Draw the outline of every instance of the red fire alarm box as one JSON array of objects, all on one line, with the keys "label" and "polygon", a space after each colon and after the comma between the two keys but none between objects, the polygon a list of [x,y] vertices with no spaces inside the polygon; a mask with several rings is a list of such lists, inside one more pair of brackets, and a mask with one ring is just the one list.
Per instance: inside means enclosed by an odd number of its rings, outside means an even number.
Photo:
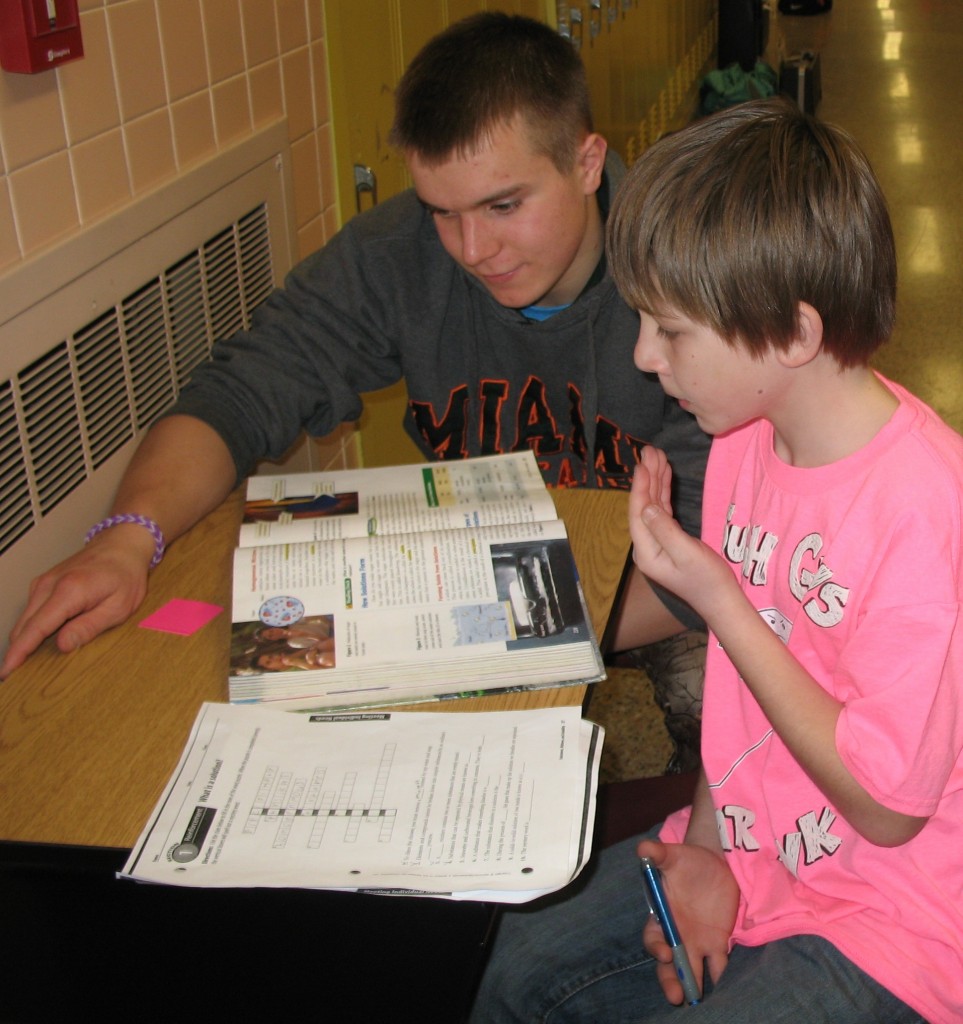
[{"label": "red fire alarm box", "polygon": [[24,73],[38,73],[83,56],[83,49],[77,0],[0,0],[0,67],[8,71]]}]

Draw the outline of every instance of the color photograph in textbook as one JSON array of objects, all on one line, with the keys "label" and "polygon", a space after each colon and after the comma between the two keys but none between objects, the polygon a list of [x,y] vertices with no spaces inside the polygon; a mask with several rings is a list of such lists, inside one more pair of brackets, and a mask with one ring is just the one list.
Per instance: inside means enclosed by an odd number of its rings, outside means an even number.
[{"label": "color photograph in textbook", "polygon": [[451,466],[409,466],[252,480],[247,497],[254,517],[263,513],[269,488],[278,506],[296,492],[301,505],[312,505],[319,494],[333,496],[318,517],[290,511],[245,523],[235,555],[229,699],[236,703],[270,703],[287,710],[361,707],[591,682],[603,677],[602,663],[588,617],[569,542],[530,452],[460,462]]}]

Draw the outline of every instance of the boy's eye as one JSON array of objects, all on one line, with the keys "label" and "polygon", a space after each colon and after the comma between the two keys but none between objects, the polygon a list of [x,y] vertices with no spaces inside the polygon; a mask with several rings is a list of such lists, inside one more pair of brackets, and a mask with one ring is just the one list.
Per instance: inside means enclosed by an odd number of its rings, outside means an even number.
[{"label": "boy's eye", "polygon": [[657,326],[657,331],[660,336],[669,341],[673,341],[678,337],[680,332],[670,330],[660,325]]},{"label": "boy's eye", "polygon": [[517,209],[520,205],[520,200],[506,200],[506,201],[495,203],[491,205],[490,210],[497,214],[508,214]]}]

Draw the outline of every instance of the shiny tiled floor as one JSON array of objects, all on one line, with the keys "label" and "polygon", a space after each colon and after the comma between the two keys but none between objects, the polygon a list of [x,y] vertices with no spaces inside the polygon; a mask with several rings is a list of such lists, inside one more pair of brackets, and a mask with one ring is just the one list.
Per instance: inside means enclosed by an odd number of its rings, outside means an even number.
[{"label": "shiny tiled floor", "polygon": [[[821,55],[822,94],[817,116],[846,128],[867,152],[889,200],[900,260],[897,331],[875,361],[881,371],[921,396],[958,430],[963,432],[963,140],[958,126],[963,116],[963,0],[835,0],[832,12],[814,17],[776,17],[772,24],[767,58],[811,49]],[[607,727],[602,770],[603,781],[660,774],[669,743],[644,676],[623,669],[595,689],[589,716]]]},{"label": "shiny tiled floor", "polygon": [[836,0],[830,13],[814,17],[778,17],[775,28],[789,53],[809,48],[821,53],[823,98],[816,114],[849,130],[868,154],[889,200],[900,260],[897,333],[876,359],[879,369],[923,398],[957,429],[963,431],[963,344],[960,337],[963,314],[963,144],[958,127],[963,109],[963,2],[959,0]]}]

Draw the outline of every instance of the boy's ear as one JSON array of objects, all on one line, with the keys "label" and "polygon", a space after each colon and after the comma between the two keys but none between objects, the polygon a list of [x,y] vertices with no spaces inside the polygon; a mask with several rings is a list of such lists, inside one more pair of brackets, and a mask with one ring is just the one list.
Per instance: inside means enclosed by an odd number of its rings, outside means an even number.
[{"label": "boy's ear", "polygon": [[597,133],[589,133],[582,141],[577,151],[576,165],[582,176],[585,195],[594,194],[600,188],[607,149],[607,143],[604,137]]},{"label": "boy's ear", "polygon": [[799,302],[797,334],[788,348],[777,350],[777,355],[781,363],[790,368],[800,367],[810,362],[821,351],[823,336],[823,322],[821,316],[815,308],[806,302]]}]

